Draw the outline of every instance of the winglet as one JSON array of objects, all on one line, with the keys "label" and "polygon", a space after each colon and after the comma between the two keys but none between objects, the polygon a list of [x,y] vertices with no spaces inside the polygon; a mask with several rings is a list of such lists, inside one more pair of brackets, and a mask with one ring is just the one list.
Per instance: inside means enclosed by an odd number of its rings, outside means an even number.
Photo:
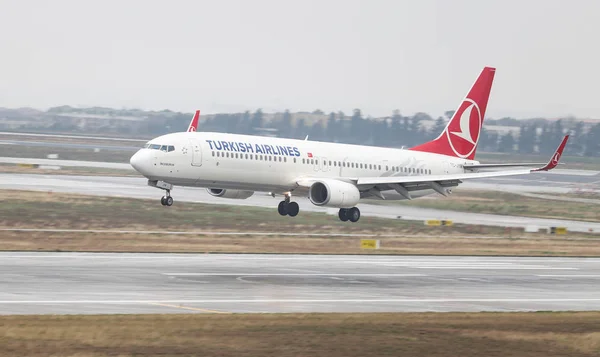
[{"label": "winglet", "polygon": [[549,161],[545,166],[537,169],[532,170],[532,172],[537,171],[548,171],[555,168],[558,164],[562,155],[564,149],[566,145],[570,135],[566,135]]},{"label": "winglet", "polygon": [[196,111],[193,117],[187,130],[187,132],[196,132],[198,127],[198,123],[200,115],[200,110],[196,110]]}]

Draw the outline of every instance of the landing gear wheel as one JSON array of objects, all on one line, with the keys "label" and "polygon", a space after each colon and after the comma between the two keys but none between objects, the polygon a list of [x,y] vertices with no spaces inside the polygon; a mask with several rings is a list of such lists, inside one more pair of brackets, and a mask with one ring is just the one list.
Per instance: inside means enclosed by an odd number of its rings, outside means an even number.
[{"label": "landing gear wheel", "polygon": [[289,204],[285,201],[281,201],[278,206],[278,212],[281,216],[285,216],[288,215],[288,206]]},{"label": "landing gear wheel", "polygon": [[167,196],[165,202],[167,207],[168,206],[172,206],[174,201],[172,197],[171,196]]},{"label": "landing gear wheel", "polygon": [[356,207],[354,207],[350,209],[349,208],[347,216],[352,223],[357,222],[360,218],[360,210]]},{"label": "landing gear wheel", "polygon": [[166,206],[166,197],[164,196],[162,197],[161,198],[161,205]]},{"label": "landing gear wheel", "polygon": [[345,222],[349,220],[348,213],[348,209],[340,208],[339,211],[338,216],[341,221]]},{"label": "landing gear wheel", "polygon": [[294,202],[290,202],[287,206],[287,214],[291,217],[295,217],[299,212],[299,207],[298,203]]}]

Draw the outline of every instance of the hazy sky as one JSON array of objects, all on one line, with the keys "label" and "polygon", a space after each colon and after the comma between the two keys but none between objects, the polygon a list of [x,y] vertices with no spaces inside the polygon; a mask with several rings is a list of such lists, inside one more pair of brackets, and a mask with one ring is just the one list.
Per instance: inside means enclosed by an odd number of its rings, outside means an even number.
[{"label": "hazy sky", "polygon": [[27,106],[45,108],[59,105],[129,107],[191,111],[197,107],[208,113],[251,109],[309,111],[319,108],[327,112],[360,108],[367,114],[375,116],[388,115],[396,108],[406,115],[423,110],[435,116],[456,107],[482,68],[487,65],[498,67],[488,111],[490,117],[513,116],[520,117],[573,115],[584,118],[600,118],[600,0],[515,0],[365,1],[339,0],[241,0],[237,1],[75,0],[0,0],[0,107]]}]

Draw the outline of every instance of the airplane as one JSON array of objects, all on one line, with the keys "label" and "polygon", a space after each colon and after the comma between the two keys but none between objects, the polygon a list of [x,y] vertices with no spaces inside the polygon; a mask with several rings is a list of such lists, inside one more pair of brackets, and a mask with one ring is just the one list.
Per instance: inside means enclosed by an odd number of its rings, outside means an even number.
[{"label": "airplane", "polygon": [[196,132],[198,127],[198,123],[200,115],[200,110],[196,110],[196,111],[186,131],[187,132]]},{"label": "airplane", "polygon": [[164,135],[151,140],[130,158],[131,166],[148,179],[148,185],[166,191],[160,202],[164,206],[172,206],[171,190],[176,186],[205,187],[211,196],[233,199],[247,199],[257,191],[283,196],[278,205],[278,213],[283,216],[296,217],[300,209],[298,203],[292,200],[292,195],[306,196],[316,206],[339,208],[338,218],[342,221],[358,222],[361,212],[356,206],[361,199],[396,200],[410,200],[436,193],[446,196],[464,180],[521,175],[550,170],[557,166],[569,137],[565,136],[548,163],[519,163],[481,164],[475,157],[496,68],[485,67],[440,135],[432,141],[407,149],[401,149],[279,138],[196,131],[198,112],[194,116],[196,123],[192,130]]}]

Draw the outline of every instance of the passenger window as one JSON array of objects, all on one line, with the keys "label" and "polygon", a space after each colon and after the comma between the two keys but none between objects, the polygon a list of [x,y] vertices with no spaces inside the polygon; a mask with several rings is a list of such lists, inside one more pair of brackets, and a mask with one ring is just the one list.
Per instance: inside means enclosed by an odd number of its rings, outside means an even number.
[{"label": "passenger window", "polygon": [[381,170],[381,165],[378,165],[378,169]]},{"label": "passenger window", "polygon": [[213,158],[215,156],[215,152],[213,150],[212,154]]},{"label": "passenger window", "polygon": [[303,157],[302,162],[304,165],[305,163],[305,159]]},{"label": "passenger window", "polygon": [[329,166],[333,165],[332,164],[331,160],[330,162],[329,160]]},{"label": "passenger window", "polygon": [[292,159],[295,160],[292,162],[296,163],[296,158]]},{"label": "passenger window", "polygon": [[386,166],[386,171],[389,171],[389,169],[387,165]]},{"label": "passenger window", "polygon": [[249,156],[246,152],[245,157],[245,159],[248,159]]},{"label": "passenger window", "polygon": [[287,157],[284,157],[283,160],[285,162],[287,162]]},{"label": "passenger window", "polygon": [[310,161],[311,164],[314,164],[314,160],[312,158]]}]

